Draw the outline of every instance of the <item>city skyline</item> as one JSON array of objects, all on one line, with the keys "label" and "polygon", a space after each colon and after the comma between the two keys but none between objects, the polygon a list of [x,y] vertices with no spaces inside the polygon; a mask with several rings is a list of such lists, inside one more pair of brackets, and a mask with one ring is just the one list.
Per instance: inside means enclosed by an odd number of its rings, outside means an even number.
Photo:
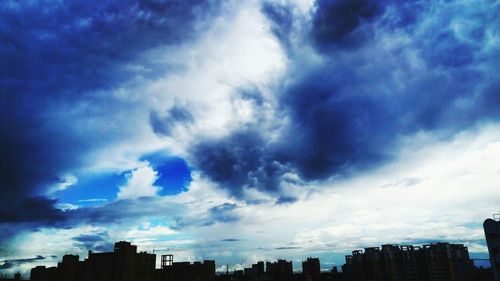
[{"label": "city skyline", "polygon": [[[294,267],[292,261],[281,259],[274,261],[258,261],[249,267],[229,269],[229,265],[223,270],[216,271],[217,261],[209,260],[189,262],[175,261],[173,254],[161,255],[159,267],[156,253],[137,252],[137,246],[125,241],[115,242],[113,251],[101,253],[88,252],[88,257],[81,260],[78,255],[66,254],[54,267],[38,266],[31,269],[29,279],[35,281],[80,281],[118,281],[122,280],[139,281],[170,280],[174,281],[211,280],[270,280],[341,281],[361,281],[368,280],[399,281],[403,280],[410,281],[446,280],[457,281],[494,281],[494,269],[500,265],[495,260],[491,260],[495,266],[485,268],[477,265],[470,259],[467,248],[462,244],[451,244],[447,242],[432,243],[420,246],[387,244],[380,247],[369,247],[362,250],[353,250],[351,254],[345,256],[345,262],[341,267],[337,266],[322,270],[320,259],[309,257],[301,262],[301,270]],[[491,247],[497,248],[498,244],[490,239],[496,239],[495,230],[486,224],[492,223],[485,220],[485,233]],[[18,272],[15,280],[21,279]],[[497,251],[493,248],[489,253]]]},{"label": "city skyline", "polygon": [[276,260],[282,257],[298,262],[310,256],[320,258],[325,268],[342,262],[349,251],[383,244],[418,245],[444,241],[467,246],[471,259],[488,257],[482,222],[500,209],[500,45],[500,5],[498,1],[298,0],[191,0],[90,0],[60,1],[0,1],[0,274],[30,271],[35,265],[54,264],[67,253],[85,256],[87,251],[110,252],[115,241],[132,241],[141,252],[174,253],[178,260],[189,261],[209,259],[243,268],[259,260]]}]

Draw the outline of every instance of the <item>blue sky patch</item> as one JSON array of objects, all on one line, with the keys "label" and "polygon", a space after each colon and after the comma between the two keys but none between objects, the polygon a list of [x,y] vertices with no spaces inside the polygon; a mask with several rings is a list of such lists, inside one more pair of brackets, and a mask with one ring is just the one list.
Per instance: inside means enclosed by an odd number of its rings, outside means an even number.
[{"label": "blue sky patch", "polygon": [[67,203],[82,206],[86,206],[99,204],[114,200],[119,189],[119,186],[124,184],[126,180],[124,174],[125,173],[101,173],[103,174],[82,175],[78,176],[78,180],[77,184],[55,194],[61,203]]}]

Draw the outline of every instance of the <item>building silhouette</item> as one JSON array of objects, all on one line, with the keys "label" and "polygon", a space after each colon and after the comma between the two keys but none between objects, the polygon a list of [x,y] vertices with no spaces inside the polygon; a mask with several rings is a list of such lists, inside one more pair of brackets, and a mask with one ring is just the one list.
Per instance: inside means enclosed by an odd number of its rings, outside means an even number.
[{"label": "building silhouette", "polygon": [[173,255],[164,255],[169,258],[162,259],[162,268],[156,270],[156,255],[143,252],[137,252],[137,247],[129,242],[121,241],[114,244],[114,252],[97,253],[89,252],[88,258],[81,262],[78,255],[65,255],[62,260],[56,267],[37,266],[31,270],[31,275],[30,280],[41,281],[165,281],[190,281],[194,280],[205,281],[210,281],[215,279],[215,261],[194,262],[193,264],[186,262],[173,262]]},{"label": "building silhouette", "polygon": [[346,264],[342,267],[347,281],[385,280],[390,281],[473,281],[473,265],[469,257],[467,248],[461,244],[435,243],[420,247],[408,245],[401,246],[395,245],[382,245],[382,249],[375,247],[367,248],[363,251],[359,250],[353,251],[351,255],[346,256]]},{"label": "building silhouette", "polygon": [[292,262],[281,259],[279,259],[275,262],[266,262],[266,271],[267,275],[271,277],[274,280],[288,280],[293,274],[293,269]]},{"label": "building silhouette", "polygon": [[[31,280],[40,281],[231,281],[376,281],[493,281],[491,268],[475,268],[469,257],[467,248],[461,244],[437,243],[420,246],[387,244],[380,247],[370,247],[363,250],[354,250],[351,255],[346,256],[346,262],[342,267],[342,272],[337,272],[337,267],[333,267],[330,272],[321,272],[320,262],[319,258],[308,258],[302,262],[302,273],[294,273],[291,261],[280,259],[274,262],[265,262],[261,261],[241,270],[234,270],[231,274],[227,265],[226,274],[215,275],[216,263],[212,260],[205,260],[201,262],[174,262],[174,255],[161,255],[161,267],[156,269],[156,255],[143,252],[137,252],[137,247],[129,242],[122,241],[115,243],[113,252],[95,253],[89,251],[89,256],[81,262],[78,255],[65,255],[59,263],[54,267],[37,266],[31,270]],[[492,220],[494,228],[490,227],[491,223],[489,219],[485,223],[485,232],[489,240],[488,245],[491,252],[498,248],[497,232],[492,232],[498,230],[498,221]],[[498,261],[493,256],[492,261]]]},{"label": "building silhouette", "polygon": [[318,280],[321,274],[319,258],[313,258],[309,257],[304,261],[302,261],[302,270],[304,277],[305,281],[311,281]]},{"label": "building silhouette", "polygon": [[238,272],[238,274],[242,274],[247,278],[251,278],[255,279],[256,277],[263,276],[264,272],[265,274],[264,267],[264,262],[262,261],[260,261],[255,264],[252,264],[250,268],[244,268],[242,272]]},{"label": "building silhouette", "polygon": [[415,281],[419,280],[418,269],[418,262],[417,264],[418,256],[418,252],[419,248],[411,245],[400,245],[402,246],[388,244],[386,245],[382,245],[381,254],[381,259],[383,270],[383,276],[388,280],[402,280]]},{"label": "building silhouette", "polygon": [[196,280],[201,281],[211,281],[215,279],[215,261],[211,260],[205,260],[203,263],[199,262],[189,263],[191,262],[173,262],[173,255],[162,255],[162,264],[161,268],[155,271],[155,280],[176,281],[192,281]]},{"label": "building silhouette", "polygon": [[500,281],[500,214],[493,215],[493,219],[489,218],[484,221],[483,225],[484,231],[489,253],[491,267],[493,272],[494,278],[495,281]]}]

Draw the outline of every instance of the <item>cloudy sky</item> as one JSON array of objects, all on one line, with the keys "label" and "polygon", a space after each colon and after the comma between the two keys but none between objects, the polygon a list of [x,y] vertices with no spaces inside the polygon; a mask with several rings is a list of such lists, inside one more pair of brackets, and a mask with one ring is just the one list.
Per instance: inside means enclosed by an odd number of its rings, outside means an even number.
[{"label": "cloudy sky", "polygon": [[54,265],[65,253],[76,253],[83,259],[88,251],[111,251],[114,241],[127,240],[137,244],[140,250],[174,254],[175,261],[216,259],[218,268],[227,263],[236,268],[261,260],[285,258],[298,262],[309,256],[319,256],[324,269],[343,264],[343,256],[355,249],[387,243],[416,244],[444,241],[466,244],[473,257],[487,257],[482,222],[500,207],[500,1],[491,0],[383,0],[255,0],[241,1],[127,0],[21,1],[0,1],[0,167],[0,273],[25,272],[35,265]]}]

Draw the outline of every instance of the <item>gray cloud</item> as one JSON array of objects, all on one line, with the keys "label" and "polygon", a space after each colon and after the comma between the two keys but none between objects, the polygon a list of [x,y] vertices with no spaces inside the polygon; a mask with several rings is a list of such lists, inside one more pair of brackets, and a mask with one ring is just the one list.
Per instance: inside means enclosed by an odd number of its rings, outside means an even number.
[{"label": "gray cloud", "polygon": [[175,105],[170,108],[165,116],[161,116],[157,111],[152,111],[150,114],[150,123],[152,128],[155,133],[161,136],[170,136],[172,132],[173,127],[177,124],[183,124],[192,123],[194,119],[192,115],[188,109],[185,106]]},{"label": "gray cloud", "polygon": [[43,256],[39,255],[33,258],[27,258],[17,259],[5,260],[4,259],[3,264],[0,265],[0,270],[4,269],[8,269],[13,268],[26,263],[31,263],[35,261],[47,259]]}]

